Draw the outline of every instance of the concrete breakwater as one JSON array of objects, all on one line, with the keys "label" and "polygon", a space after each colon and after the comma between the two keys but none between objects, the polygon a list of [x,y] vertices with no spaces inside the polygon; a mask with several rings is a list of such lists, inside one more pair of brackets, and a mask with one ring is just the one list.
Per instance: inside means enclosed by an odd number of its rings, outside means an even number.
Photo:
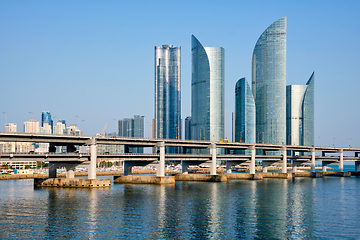
[{"label": "concrete breakwater", "polygon": [[[10,175],[0,175],[0,180],[6,180],[25,179],[44,178],[48,178],[49,174],[14,174]],[[97,176],[120,175],[124,175],[124,171],[96,171]],[[199,173],[203,174],[210,173],[210,168],[192,168],[194,169],[189,169],[189,173]],[[155,174],[158,172],[155,170],[133,170],[132,173],[135,174]],[[87,177],[89,172],[76,172],[73,174],[77,177],[82,177],[80,176]],[[232,169],[239,172],[249,172],[249,167],[244,167],[241,168]],[[179,174],[180,172],[172,170],[166,170],[165,173],[170,175],[175,174]],[[268,171],[276,170],[279,171],[281,170],[281,167],[268,167]],[[227,170],[223,168],[218,168],[217,171],[218,174],[222,174]],[[297,167],[297,170],[310,170],[310,167]],[[66,173],[58,173],[56,177],[66,177]],[[256,167],[256,172],[262,172],[262,167]],[[333,168],[327,167],[327,170],[334,170]],[[316,167],[316,170],[321,170],[321,167]],[[291,171],[292,167],[288,167],[288,171]]]}]

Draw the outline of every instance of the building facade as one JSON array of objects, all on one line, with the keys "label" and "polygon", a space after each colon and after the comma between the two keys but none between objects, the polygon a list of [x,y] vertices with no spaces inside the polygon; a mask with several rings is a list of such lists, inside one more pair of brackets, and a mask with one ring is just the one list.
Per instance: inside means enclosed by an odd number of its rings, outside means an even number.
[{"label": "building facade", "polygon": [[181,59],[180,55],[181,51],[180,47],[174,47],[171,45],[162,45],[162,47],[155,46],[155,117],[154,115],[155,123],[154,129],[155,133],[155,138],[162,139],[181,139],[181,71],[181,67],[180,63]]},{"label": "building facade", "polygon": [[51,134],[53,131],[53,120],[51,118],[51,113],[48,111],[44,111],[42,112],[41,123],[41,127],[43,127],[44,123],[47,122],[48,122],[51,127]]},{"label": "building facade", "polygon": [[[134,115],[134,118],[126,118],[118,121],[118,136],[121,137],[143,138],[144,138],[144,116],[136,115]],[[143,153],[143,148],[139,147],[125,147],[124,151],[126,152],[137,153]]]},{"label": "building facade", "polygon": [[224,138],[224,68],[224,62],[225,56],[224,49],[221,47],[203,47],[196,37],[192,35],[192,74],[191,125],[191,139],[196,140],[202,140],[219,141]]},{"label": "building facade", "polygon": [[256,112],[256,142],[262,142],[269,144],[286,144],[286,42],[287,18],[283,17],[272,24],[263,32],[257,41],[253,52],[252,65],[252,89],[255,102]]},{"label": "building facade", "polygon": [[314,79],[314,72],[311,76],[305,85],[291,85],[287,86],[286,92],[287,108],[287,145],[299,145],[314,146]]},{"label": "building facade", "polygon": [[17,132],[17,124],[15,123],[7,123],[6,125],[5,123],[5,127],[4,129],[6,133],[10,133]]},{"label": "building facade", "polygon": [[255,104],[252,92],[246,78],[242,78],[238,80],[235,86],[235,142],[255,143],[256,139],[255,135],[256,127],[256,121]]},{"label": "building facade", "polygon": [[32,119],[26,122],[24,122],[24,133],[39,133],[39,122],[36,121]]}]

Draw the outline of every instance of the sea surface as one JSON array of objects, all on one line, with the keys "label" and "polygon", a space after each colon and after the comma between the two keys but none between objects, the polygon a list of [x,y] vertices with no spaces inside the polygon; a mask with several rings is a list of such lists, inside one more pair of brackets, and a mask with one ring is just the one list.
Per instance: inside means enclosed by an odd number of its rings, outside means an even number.
[{"label": "sea surface", "polygon": [[360,239],[360,177],[325,177],[324,178],[266,179],[257,181],[237,180],[230,180],[226,183],[180,182],[170,185],[152,185],[112,184],[111,189],[88,189],[44,188],[34,189],[32,180],[14,180],[0,181],[0,239],[18,238],[45,239],[205,239],[233,239],[237,238],[258,239],[294,239],[298,238],[315,239]]}]

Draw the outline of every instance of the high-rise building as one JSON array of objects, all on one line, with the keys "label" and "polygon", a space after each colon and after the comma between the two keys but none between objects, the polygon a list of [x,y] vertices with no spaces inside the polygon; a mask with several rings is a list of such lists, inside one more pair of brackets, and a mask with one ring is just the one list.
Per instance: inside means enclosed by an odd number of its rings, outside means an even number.
[{"label": "high-rise building", "polygon": [[[144,138],[144,116],[136,115],[134,115],[134,118],[127,118],[118,121],[118,133],[119,137],[127,137],[140,138]],[[129,148],[125,148],[125,152],[139,153],[143,153],[143,148],[141,147],[131,147]]]},{"label": "high-rise building", "polygon": [[255,112],[255,104],[252,92],[246,79],[242,78],[238,80],[235,86],[235,142],[255,143],[256,140],[255,135],[255,130],[256,126],[255,123],[256,119]]},{"label": "high-rise building", "polygon": [[56,126],[53,127],[53,133],[59,135],[63,135],[64,133],[64,129],[66,129],[66,127],[65,120],[58,120]]},{"label": "high-rise building", "polygon": [[185,140],[191,140],[191,136],[192,132],[191,127],[191,117],[186,117],[185,120]]},{"label": "high-rise building", "polygon": [[26,122],[24,122],[24,133],[39,133],[39,122],[36,121],[32,119]]},{"label": "high-rise building", "polygon": [[287,145],[303,145],[310,146],[314,145],[314,74],[313,72],[306,85],[291,85],[287,86],[286,90],[286,97],[287,103],[286,107],[287,119]]},{"label": "high-rise building", "polygon": [[155,46],[155,117],[154,115],[155,123],[155,138],[162,139],[181,139],[181,94],[180,59],[180,47],[174,47],[171,45],[162,45],[162,47]]},{"label": "high-rise building", "polygon": [[51,134],[53,131],[53,120],[51,118],[51,113],[48,111],[43,111],[42,114],[41,121],[42,119],[41,123],[41,127],[43,127],[44,123],[47,122],[48,122],[51,127]]},{"label": "high-rise building", "polygon": [[255,102],[256,112],[256,142],[263,142],[269,144],[286,144],[286,38],[287,18],[283,17],[272,24],[261,34],[254,48],[252,62],[252,89]]},{"label": "high-rise building", "polygon": [[224,138],[224,58],[224,49],[221,47],[203,47],[196,37],[192,35],[192,83],[191,122],[192,128],[191,139],[196,140],[203,140],[218,141]]},{"label": "high-rise building", "polygon": [[5,125],[5,129],[4,129],[6,133],[18,132],[17,131],[17,124],[15,123],[8,123],[6,124]]}]

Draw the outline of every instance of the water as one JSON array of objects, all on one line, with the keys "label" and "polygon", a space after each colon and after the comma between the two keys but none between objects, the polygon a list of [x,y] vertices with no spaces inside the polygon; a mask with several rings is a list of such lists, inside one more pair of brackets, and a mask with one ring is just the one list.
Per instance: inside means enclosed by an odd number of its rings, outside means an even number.
[{"label": "water", "polygon": [[51,188],[33,189],[33,180],[20,180],[0,181],[0,239],[12,238],[63,239],[93,239],[97,238],[112,239],[198,239],[211,238],[220,239],[251,238],[266,239],[273,238],[278,239],[303,238],[336,239],[340,238],[359,239],[360,213],[360,178],[353,177],[347,178],[328,177],[319,179],[297,178],[293,180],[279,179],[266,179],[258,181],[232,180],[225,183],[179,182],[173,185],[112,185],[110,189],[61,189]]}]

